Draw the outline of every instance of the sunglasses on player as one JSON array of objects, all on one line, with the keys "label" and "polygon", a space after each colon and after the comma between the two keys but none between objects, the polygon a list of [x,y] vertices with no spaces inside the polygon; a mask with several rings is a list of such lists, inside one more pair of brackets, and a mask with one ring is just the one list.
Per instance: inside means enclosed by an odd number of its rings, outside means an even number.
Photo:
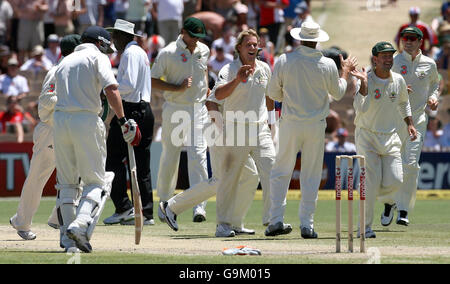
[{"label": "sunglasses on player", "polygon": [[405,41],[409,41],[407,40],[411,41],[415,41],[419,39],[417,36],[405,36],[407,35],[403,36],[402,39]]}]

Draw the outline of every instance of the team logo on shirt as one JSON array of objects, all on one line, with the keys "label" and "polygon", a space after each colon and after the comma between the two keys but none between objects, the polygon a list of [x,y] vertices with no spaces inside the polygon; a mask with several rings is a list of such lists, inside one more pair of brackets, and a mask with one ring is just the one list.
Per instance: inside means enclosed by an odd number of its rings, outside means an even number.
[{"label": "team logo on shirt", "polygon": [[182,62],[187,62],[187,59],[185,54],[183,53],[181,54]]},{"label": "team logo on shirt", "polygon": [[375,92],[375,99],[379,99],[381,97],[381,93],[379,89],[375,89],[374,94]]},{"label": "team logo on shirt", "polygon": [[401,73],[402,75],[406,75],[408,73],[407,70],[407,66],[406,65],[402,65],[401,68]]},{"label": "team logo on shirt", "polygon": [[392,102],[394,102],[396,98],[396,93],[392,92],[389,97],[390,98]]},{"label": "team logo on shirt", "polygon": [[426,74],[424,71],[419,71],[417,75],[419,79],[421,79],[425,78]]}]

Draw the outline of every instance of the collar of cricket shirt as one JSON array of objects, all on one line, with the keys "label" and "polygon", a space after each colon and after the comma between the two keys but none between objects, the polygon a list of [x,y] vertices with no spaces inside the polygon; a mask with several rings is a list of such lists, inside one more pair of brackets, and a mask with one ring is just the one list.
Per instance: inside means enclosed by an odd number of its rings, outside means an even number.
[{"label": "collar of cricket shirt", "polygon": [[[382,80],[386,80],[381,78],[380,78],[376,75],[374,71],[368,74],[369,77],[372,77],[372,80],[377,81]],[[390,74],[388,78],[385,79],[388,79],[388,84],[393,82],[393,74],[392,70],[390,70]]]},{"label": "collar of cricket shirt", "polygon": [[76,51],[87,49],[93,49],[99,52],[100,52],[100,51],[95,44],[91,43],[83,43],[79,45],[73,50]]},{"label": "collar of cricket shirt", "polygon": [[[408,62],[412,62],[412,55],[411,55],[404,50],[403,49],[402,53],[404,57]],[[418,54],[414,60],[415,61],[419,61],[422,54],[421,50],[419,48],[419,52]]]},{"label": "collar of cricket shirt", "polygon": [[[188,50],[186,43],[182,40],[181,35],[179,35],[176,41],[177,48],[178,47],[182,49]],[[199,44],[197,41],[196,46],[193,53],[192,54],[192,55],[196,53],[199,49]]]},{"label": "collar of cricket shirt", "polygon": [[130,42],[126,45],[125,50],[129,48],[129,47],[133,45],[137,45],[137,42],[136,41],[132,41]]},{"label": "collar of cricket shirt", "polygon": [[306,56],[312,57],[323,56],[323,55],[319,50],[315,49],[302,45],[301,45],[296,48],[297,52],[298,51],[302,54]]}]

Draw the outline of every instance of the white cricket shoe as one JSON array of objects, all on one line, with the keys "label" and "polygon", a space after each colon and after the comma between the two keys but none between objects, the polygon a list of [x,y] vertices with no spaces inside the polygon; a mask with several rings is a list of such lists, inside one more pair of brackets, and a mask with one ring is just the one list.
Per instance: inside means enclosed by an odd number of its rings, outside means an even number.
[{"label": "white cricket shoe", "polygon": [[396,208],[396,204],[391,204],[393,205],[388,204],[384,204],[385,208],[384,211],[381,216],[381,225],[385,226],[389,226],[391,223],[393,219],[394,213]]},{"label": "white cricket shoe", "polygon": [[26,240],[33,240],[37,237],[35,233],[34,233],[30,230],[26,231],[22,231],[18,230],[16,228],[13,223],[13,218],[10,218],[10,225],[15,229],[16,229],[18,235],[23,239]]},{"label": "white cricket shoe", "polygon": [[233,226],[232,229],[235,233],[237,235],[242,235],[244,234],[249,235],[253,235],[255,234],[255,230],[244,228],[246,227],[237,227]]},{"label": "white cricket shoe", "polygon": [[169,206],[168,207],[168,202],[160,202],[159,207],[164,215],[165,217],[165,221],[168,225],[169,227],[175,231],[178,231],[178,225],[176,220],[177,216],[173,211],[172,212]]},{"label": "white cricket shoe", "polygon": [[103,223],[107,225],[119,224],[121,221],[125,221],[134,220],[134,208],[130,208],[130,209],[122,213],[115,213],[111,216],[103,220]]},{"label": "white cricket shoe", "polygon": [[66,232],[67,236],[74,241],[75,241],[76,247],[77,247],[82,251],[86,253],[88,253],[92,252],[92,246],[91,246],[87,237],[87,231],[82,229],[77,226],[75,222],[71,223],[73,224],[70,224]]},{"label": "white cricket shoe", "polygon": [[216,231],[215,236],[218,237],[233,237],[237,234],[235,232],[230,225],[226,224],[218,224],[216,228]]},{"label": "white cricket shoe", "polygon": [[275,236],[279,235],[288,234],[292,231],[292,227],[290,224],[286,224],[282,222],[278,222],[274,224],[269,224],[265,231],[265,236]]}]

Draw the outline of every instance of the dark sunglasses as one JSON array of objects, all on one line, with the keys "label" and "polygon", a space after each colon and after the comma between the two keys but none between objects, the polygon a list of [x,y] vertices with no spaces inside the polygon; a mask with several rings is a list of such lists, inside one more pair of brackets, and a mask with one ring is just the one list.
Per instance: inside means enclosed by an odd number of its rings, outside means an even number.
[{"label": "dark sunglasses", "polygon": [[407,40],[414,41],[415,41],[419,38],[416,36],[404,36],[401,38],[405,41],[409,41]]}]

